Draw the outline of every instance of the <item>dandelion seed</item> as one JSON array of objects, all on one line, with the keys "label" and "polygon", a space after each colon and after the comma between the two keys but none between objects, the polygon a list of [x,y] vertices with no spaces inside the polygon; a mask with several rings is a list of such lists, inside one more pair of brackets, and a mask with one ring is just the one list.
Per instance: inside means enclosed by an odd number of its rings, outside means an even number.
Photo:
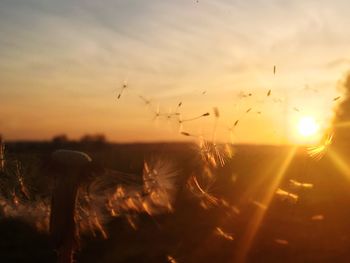
[{"label": "dandelion seed", "polygon": [[212,186],[212,184],[207,182],[206,186],[204,186],[200,185],[196,176],[191,176],[188,181],[187,185],[190,191],[201,201],[201,205],[205,208],[207,208],[211,206],[212,205],[216,206],[219,203],[219,199],[209,193]]},{"label": "dandelion seed", "polygon": [[274,65],[273,69],[273,73],[275,76],[276,72],[276,65]]},{"label": "dandelion seed", "polygon": [[192,136],[190,133],[186,132],[181,132],[182,135],[187,136]]},{"label": "dandelion seed", "polygon": [[10,218],[20,218],[33,225],[41,232],[48,232],[49,220],[50,208],[48,204],[49,200],[44,200],[47,202],[40,201],[24,202],[18,198],[16,194],[12,193],[12,200],[9,202],[4,196],[0,196],[0,205],[1,211],[3,216]]},{"label": "dandelion seed", "polygon": [[87,188],[80,191],[78,200],[80,209],[78,214],[81,230],[86,231],[90,228],[91,232],[98,230],[104,237],[103,230],[103,225],[116,216],[124,216],[133,229],[137,229],[136,217],[137,213],[146,213],[152,216],[153,215],[166,212],[172,212],[172,205],[176,190],[175,185],[177,173],[177,169],[170,163],[161,159],[154,159],[144,163],[144,168],[142,177],[139,175],[127,174],[107,169],[106,173],[95,178],[89,183]]},{"label": "dandelion seed", "polygon": [[253,199],[252,204],[253,204],[259,208],[263,210],[266,210],[267,208],[267,206],[262,203],[258,201],[254,201]]},{"label": "dandelion seed", "polygon": [[233,155],[233,153],[231,145],[227,144],[217,144],[206,140],[202,137],[200,137],[199,140],[198,147],[203,160],[207,163],[208,163],[214,167],[215,167],[219,164],[222,166],[224,166],[227,160],[231,158]]},{"label": "dandelion seed", "polygon": [[220,236],[227,240],[233,241],[234,239],[233,235],[225,232],[221,229],[223,228],[217,227],[215,229],[215,233]]},{"label": "dandelion seed", "polygon": [[12,196],[12,200],[14,205],[17,206],[18,206],[20,202],[19,203],[19,199],[16,194],[15,191],[13,191]]},{"label": "dandelion seed", "polygon": [[280,245],[284,245],[285,246],[289,244],[290,243],[286,240],[282,239],[277,239],[273,240],[276,241],[274,242]]},{"label": "dandelion seed", "polygon": [[135,230],[139,229],[138,228],[136,221],[136,218],[131,216],[132,215],[127,215],[126,217],[127,221],[131,227]]},{"label": "dandelion seed", "polygon": [[20,164],[17,160],[16,165],[16,171],[15,171],[17,179],[19,183],[21,193],[28,199],[30,198],[29,196],[29,192],[25,184],[24,185],[23,177],[21,173],[21,169]]},{"label": "dandelion seed", "polygon": [[205,95],[206,93],[206,91],[204,91],[203,90],[202,95]]},{"label": "dandelion seed", "polygon": [[246,113],[248,113],[253,109],[251,108],[250,108],[246,110]]},{"label": "dandelion seed", "polygon": [[333,98],[333,101],[336,101],[342,97],[340,96]]},{"label": "dandelion seed", "polygon": [[291,186],[296,189],[311,189],[315,186],[313,184],[309,183],[301,183],[295,180],[291,179],[292,180],[289,180]]},{"label": "dandelion seed", "polygon": [[180,123],[192,121],[199,119],[203,117],[211,116],[210,115],[210,113],[208,112],[206,113],[205,113],[199,116],[193,118],[181,120],[181,119],[178,120],[179,122]]},{"label": "dandelion seed", "polygon": [[293,110],[297,112],[301,112],[300,111],[298,108],[294,107]]},{"label": "dandelion seed", "polygon": [[240,209],[235,206],[232,206],[231,208],[233,212],[237,215],[241,214],[240,213]]},{"label": "dandelion seed", "polygon": [[304,88],[304,90],[309,90],[314,92],[316,93],[319,91],[317,89],[309,87],[310,86],[306,84]]},{"label": "dandelion seed", "polygon": [[217,126],[218,118],[220,117],[220,113],[218,108],[216,107],[214,107],[213,110],[215,118],[214,129],[213,127],[212,137],[212,141],[213,143],[216,139],[216,134]]},{"label": "dandelion seed", "polygon": [[151,100],[147,99],[144,97],[140,95],[139,97],[146,105],[150,105],[151,104]]},{"label": "dandelion seed", "polygon": [[316,215],[315,215],[311,217],[311,220],[314,221],[320,221],[324,220],[324,215],[320,214]]},{"label": "dandelion seed", "polygon": [[166,117],[168,120],[172,118],[173,115],[170,111],[169,109],[169,112],[166,116]]},{"label": "dandelion seed", "polygon": [[227,143],[222,147],[224,147],[222,151],[224,152],[223,154],[225,159],[228,158],[226,159],[230,159],[234,157],[235,153],[235,149],[232,145],[232,144]]},{"label": "dandelion seed", "polygon": [[160,159],[155,159],[157,160],[152,160],[150,164],[145,162],[145,168],[143,176],[144,186],[144,192],[149,194],[149,199],[144,200],[149,202],[150,207],[153,207],[153,213],[164,210],[167,211],[172,211],[172,204],[176,189],[175,186],[176,178],[178,171],[174,168],[172,164]]},{"label": "dandelion seed", "polygon": [[295,203],[297,202],[299,197],[298,196],[298,195],[288,192],[279,188],[279,189],[276,190],[275,194],[283,201],[287,201],[291,203]]},{"label": "dandelion seed", "polygon": [[239,177],[235,174],[234,173],[231,177],[231,181],[234,183],[236,183],[238,178]]},{"label": "dandelion seed", "polygon": [[20,190],[23,195],[28,199],[30,198],[28,189],[27,188],[23,181],[23,178],[21,177],[19,178],[18,178],[20,186]]},{"label": "dandelion seed", "polygon": [[234,129],[238,124],[239,120],[236,120],[232,126],[230,127],[228,127],[228,129],[230,137],[230,142],[232,143],[233,141]]},{"label": "dandelion seed", "polygon": [[124,91],[127,87],[127,83],[125,81],[124,84],[123,84],[121,89],[117,97],[117,99],[120,99]]},{"label": "dandelion seed", "polygon": [[179,102],[174,113],[171,113],[171,115],[178,116],[180,116],[180,112],[178,112],[179,108],[182,106],[182,102]]},{"label": "dandelion seed", "polygon": [[98,216],[95,211],[93,218],[94,223],[95,227],[99,230],[105,240],[106,238],[107,240],[108,236],[105,230],[102,225]]},{"label": "dandelion seed", "polygon": [[[177,262],[174,257],[173,257],[169,255],[167,257],[167,261],[170,263],[177,263]],[[198,4],[198,1],[197,2]]]},{"label": "dandelion seed", "polygon": [[275,103],[281,103],[284,101],[282,99],[278,98],[274,98],[273,101]]},{"label": "dandelion seed", "polygon": [[161,113],[160,112],[160,108],[159,103],[156,110],[154,113],[154,120],[160,117]]},{"label": "dandelion seed", "polygon": [[307,150],[308,153],[310,157],[316,160],[320,160],[326,153],[328,149],[332,143],[333,138],[333,134],[331,134],[327,136],[320,145],[308,147]]},{"label": "dandelion seed", "polygon": [[267,96],[270,96],[271,94],[271,89],[267,92]]},{"label": "dandelion seed", "polygon": [[246,97],[253,95],[251,93],[247,94],[245,92],[241,91],[240,91],[237,96],[240,98],[248,98]]},{"label": "dandelion seed", "polygon": [[201,208],[202,207],[205,211],[206,210],[210,209],[212,205],[207,202],[203,200],[200,200],[199,204]]},{"label": "dandelion seed", "polygon": [[219,111],[217,107],[214,107],[213,109],[214,115],[217,119],[218,117],[219,119],[220,115]]}]

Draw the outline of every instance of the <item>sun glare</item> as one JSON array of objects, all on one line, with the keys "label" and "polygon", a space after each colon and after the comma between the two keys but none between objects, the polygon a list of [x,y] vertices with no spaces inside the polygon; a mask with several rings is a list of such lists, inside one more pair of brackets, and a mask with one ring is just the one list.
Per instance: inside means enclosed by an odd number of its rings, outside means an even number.
[{"label": "sun glare", "polygon": [[298,127],[298,133],[304,137],[309,137],[315,135],[319,130],[319,126],[314,118],[309,116],[304,116],[299,120]]}]

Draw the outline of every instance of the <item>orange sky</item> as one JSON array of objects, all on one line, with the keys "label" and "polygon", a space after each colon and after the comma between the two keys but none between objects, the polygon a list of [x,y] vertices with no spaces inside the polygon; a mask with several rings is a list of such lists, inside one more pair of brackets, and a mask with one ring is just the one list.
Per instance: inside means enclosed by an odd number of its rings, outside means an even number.
[{"label": "orange sky", "polygon": [[[171,112],[181,100],[183,104],[180,110],[182,118],[190,118],[212,110],[214,106],[218,107],[221,114],[217,127],[217,140],[226,141],[230,138],[228,128],[239,118],[240,122],[234,132],[234,142],[265,143],[283,143],[298,140],[295,130],[298,119],[305,115],[313,115],[322,126],[326,126],[335,103],[331,100],[338,95],[337,86],[349,64],[349,30],[346,26],[350,21],[346,1],[254,1],[254,5],[246,1],[170,1],[166,0],[142,1],[52,1],[41,2],[33,0],[19,1],[0,2],[0,73],[0,132],[8,139],[49,139],[56,134],[65,133],[72,138],[77,138],[86,133],[103,133],[112,141],[141,141],[182,140],[187,138],[179,134],[179,126],[176,120],[167,121],[165,117],[153,122],[153,111],[159,106],[161,113]],[[211,138],[215,119],[210,117],[182,125],[185,131]],[[119,101],[116,96],[124,81],[129,84]],[[152,100],[151,109],[144,105],[139,95]],[[252,97],[242,98],[243,94],[253,93]],[[273,65],[277,66],[276,76],[273,73]],[[267,98],[266,93],[271,89],[273,93]],[[248,108],[252,108],[251,112],[245,113]]]}]

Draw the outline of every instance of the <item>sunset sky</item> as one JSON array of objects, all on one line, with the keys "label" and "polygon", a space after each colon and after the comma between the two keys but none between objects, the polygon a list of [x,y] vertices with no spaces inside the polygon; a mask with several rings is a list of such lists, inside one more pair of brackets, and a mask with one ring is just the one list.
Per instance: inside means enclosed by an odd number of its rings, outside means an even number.
[{"label": "sunset sky", "polygon": [[[179,101],[183,103],[180,111],[183,119],[195,117],[218,107],[220,114],[217,126],[217,139],[223,141],[230,139],[229,128],[237,119],[241,120],[233,132],[233,141],[240,143],[282,143],[298,141],[296,132],[298,119],[304,116],[313,116],[322,127],[326,127],[336,103],[333,98],[341,95],[337,87],[350,65],[350,29],[349,2],[344,0],[290,1],[198,0],[135,0],[113,1],[79,0],[73,1],[1,0],[0,8],[0,131],[6,139],[49,139],[58,134],[65,133],[71,138],[78,138],[85,133],[104,133],[109,140],[121,142],[183,140],[188,138],[179,133],[179,125],[175,119],[160,118],[154,121],[154,111],[159,106],[161,114],[174,111]],[[215,120],[213,116],[183,124],[183,131],[208,137],[212,134]],[[118,101],[117,94],[125,81],[129,85]],[[139,95],[151,100],[151,106],[145,105]],[[267,97],[267,91],[271,89],[271,96]],[[276,64],[276,75],[272,72]]]}]

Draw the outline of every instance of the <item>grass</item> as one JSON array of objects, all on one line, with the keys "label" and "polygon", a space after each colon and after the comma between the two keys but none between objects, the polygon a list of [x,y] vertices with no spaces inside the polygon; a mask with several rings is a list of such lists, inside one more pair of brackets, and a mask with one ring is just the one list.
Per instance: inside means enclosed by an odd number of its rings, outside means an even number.
[{"label": "grass", "polygon": [[[204,209],[199,200],[186,186],[187,180],[192,171],[198,171],[198,160],[193,145],[184,144],[108,145],[90,148],[86,145],[70,145],[78,150],[84,150],[105,166],[125,172],[138,173],[142,172],[144,158],[151,155],[155,156],[167,154],[181,169],[178,185],[178,192],[174,206],[174,212],[150,216],[146,214],[140,214],[135,222],[138,229],[134,230],[123,216],[114,218],[105,227],[109,239],[99,236],[83,235],[81,249],[76,256],[78,262],[168,262],[169,258],[181,262],[212,262],[213,258],[219,262],[232,262],[250,222],[259,208],[252,202],[260,200],[278,170],[280,161],[287,148],[242,146],[235,147],[237,154],[224,165],[216,167],[213,171],[218,176],[210,192],[216,198],[227,202]],[[350,258],[349,246],[350,240],[348,219],[350,215],[350,211],[346,209],[350,201],[350,194],[348,182],[326,156],[317,162],[309,158],[306,152],[299,150],[280,184],[280,188],[298,195],[298,201],[294,203],[286,202],[274,197],[258,230],[247,257],[248,262],[281,262],[282,257],[284,262],[347,262]],[[0,253],[5,262],[54,262],[55,257],[47,235],[38,231],[28,224],[28,218],[13,219],[4,217],[0,223]],[[51,151],[53,146],[49,144],[9,144],[7,148],[9,158],[18,157],[24,168],[25,180],[31,191],[36,193],[36,197],[48,195],[47,184],[51,179],[38,168],[43,165],[41,160]],[[294,189],[289,180],[314,184],[312,189]],[[232,213],[232,206],[239,207],[239,213]],[[321,220],[311,220],[318,215],[322,215]],[[236,176],[236,180],[232,182],[232,173]]]}]

